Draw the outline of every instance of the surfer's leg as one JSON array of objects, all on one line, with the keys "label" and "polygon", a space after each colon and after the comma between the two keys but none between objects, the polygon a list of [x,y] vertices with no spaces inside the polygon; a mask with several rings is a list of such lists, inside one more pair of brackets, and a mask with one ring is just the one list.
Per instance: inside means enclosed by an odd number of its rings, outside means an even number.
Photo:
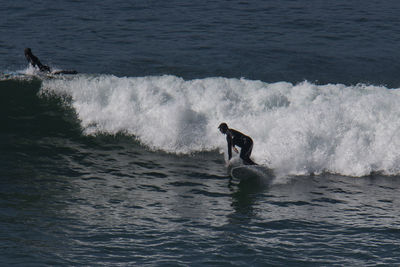
[{"label": "surfer's leg", "polygon": [[248,157],[249,158],[243,159],[243,163],[246,165],[259,165],[253,161]]},{"label": "surfer's leg", "polygon": [[258,165],[250,159],[250,157],[252,150],[253,146],[253,142],[251,140],[250,142],[246,144],[241,148],[240,157],[245,165]]},{"label": "surfer's leg", "polygon": [[247,164],[245,165],[259,165],[253,161],[249,158],[247,160]]}]

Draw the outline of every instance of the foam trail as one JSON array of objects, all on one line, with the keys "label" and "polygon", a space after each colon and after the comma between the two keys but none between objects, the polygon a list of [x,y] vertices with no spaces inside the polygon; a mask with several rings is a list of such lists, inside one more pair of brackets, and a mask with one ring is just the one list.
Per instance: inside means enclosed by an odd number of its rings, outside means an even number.
[{"label": "foam trail", "polygon": [[286,82],[268,83],[243,79],[209,78],[186,81],[174,76],[123,78],[107,75],[94,76],[80,75],[73,78],[47,80],[43,81],[42,93],[66,95],[72,99],[71,104],[76,111],[86,134],[108,133],[113,134],[120,132],[135,136],[140,142],[153,149],[176,153],[190,153],[215,149],[226,150],[226,141],[216,128],[220,122],[227,122],[229,126],[250,135],[254,141],[253,157],[256,162],[269,165],[280,175],[331,172],[354,176],[368,175],[372,172],[382,172],[386,174],[400,174],[400,119],[400,90],[368,85],[347,86],[339,84],[317,85],[307,82],[294,85]]}]

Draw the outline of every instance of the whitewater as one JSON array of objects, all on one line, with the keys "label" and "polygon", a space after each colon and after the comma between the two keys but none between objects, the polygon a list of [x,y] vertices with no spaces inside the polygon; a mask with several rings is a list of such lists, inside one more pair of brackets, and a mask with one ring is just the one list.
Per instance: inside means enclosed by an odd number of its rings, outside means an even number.
[{"label": "whitewater", "polygon": [[112,135],[120,133],[131,136],[150,149],[179,154],[191,154],[204,151],[226,151],[226,139],[217,129],[219,123],[225,122],[232,128],[239,130],[253,138],[254,144],[252,156],[255,161],[273,169],[277,176],[306,175],[329,173],[358,177],[378,173],[386,175],[400,175],[400,139],[399,135],[400,91],[382,86],[359,84],[355,85],[333,84],[320,85],[306,81],[296,84],[285,82],[268,83],[254,80],[217,77],[189,80],[170,75],[138,77],[118,77],[111,75],[95,75],[84,74],[73,77],[64,77],[53,79],[44,79],[39,93],[40,97],[57,96],[75,111],[85,135],[107,134]]}]

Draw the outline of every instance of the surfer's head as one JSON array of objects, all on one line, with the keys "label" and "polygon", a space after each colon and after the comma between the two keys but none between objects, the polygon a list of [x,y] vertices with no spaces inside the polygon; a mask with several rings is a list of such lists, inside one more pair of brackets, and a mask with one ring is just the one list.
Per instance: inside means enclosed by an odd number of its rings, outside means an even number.
[{"label": "surfer's head", "polygon": [[25,48],[24,51],[25,54],[31,54],[32,52],[31,53],[31,48]]},{"label": "surfer's head", "polygon": [[222,132],[221,133],[225,134],[226,133],[228,129],[228,125],[225,123],[221,123],[218,128],[220,128],[218,129]]}]

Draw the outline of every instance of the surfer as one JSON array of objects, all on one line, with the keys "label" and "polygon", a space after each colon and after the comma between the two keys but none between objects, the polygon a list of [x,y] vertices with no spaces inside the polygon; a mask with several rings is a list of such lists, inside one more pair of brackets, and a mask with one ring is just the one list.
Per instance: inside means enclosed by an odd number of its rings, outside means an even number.
[{"label": "surfer", "polygon": [[41,72],[44,72],[54,74],[77,74],[77,71],[73,70],[63,70],[51,72],[51,70],[49,66],[45,65],[43,65],[37,57],[32,53],[31,48],[25,48],[24,51],[25,56],[29,63],[34,67],[38,67]]},{"label": "surfer", "polygon": [[234,146],[238,146],[241,147],[240,156],[240,157],[245,165],[258,165],[250,159],[251,151],[252,153],[253,144],[253,140],[248,136],[247,136],[240,132],[234,129],[230,129],[226,123],[221,123],[218,127],[222,134],[226,134],[227,135],[228,153],[229,161],[232,157],[232,148],[237,153],[239,153],[236,147]]},{"label": "surfer", "polygon": [[43,72],[50,72],[50,68],[47,66],[42,64],[36,56],[34,56],[31,50],[31,48],[25,48],[24,52],[25,56],[28,61],[33,67],[37,67]]}]

